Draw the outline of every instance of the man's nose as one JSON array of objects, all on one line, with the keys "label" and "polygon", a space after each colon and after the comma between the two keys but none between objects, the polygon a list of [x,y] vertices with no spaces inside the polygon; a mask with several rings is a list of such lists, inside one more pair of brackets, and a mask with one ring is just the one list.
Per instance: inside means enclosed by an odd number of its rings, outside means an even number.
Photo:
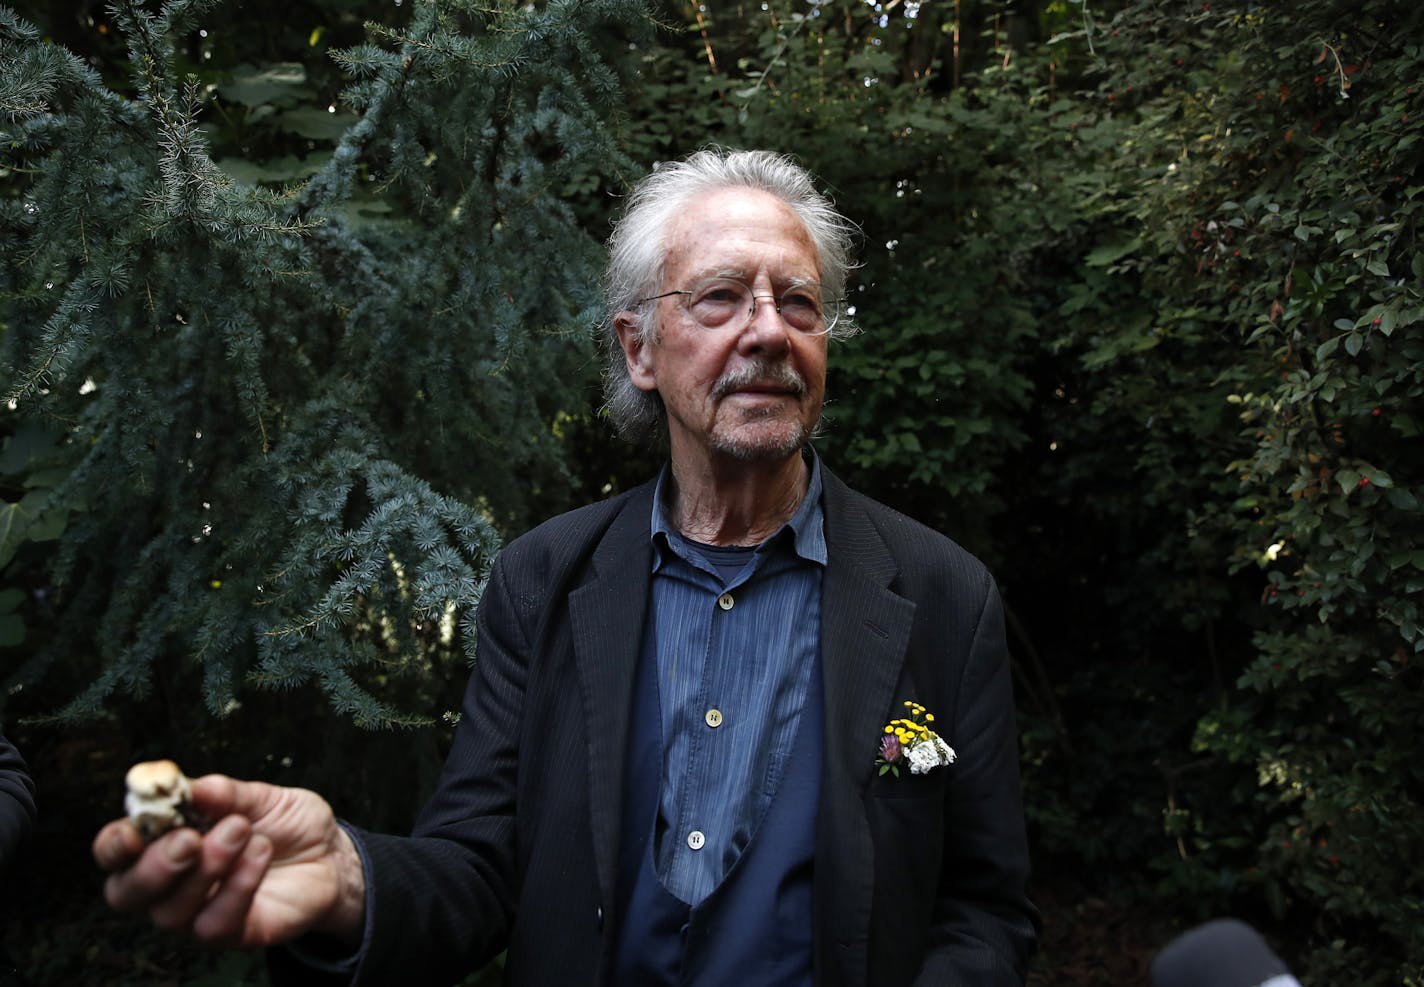
[{"label": "man's nose", "polygon": [[775,296],[768,294],[754,294],[751,299],[752,309],[748,323],[739,336],[739,345],[745,349],[786,349],[789,345],[789,335],[793,331],[781,315]]}]

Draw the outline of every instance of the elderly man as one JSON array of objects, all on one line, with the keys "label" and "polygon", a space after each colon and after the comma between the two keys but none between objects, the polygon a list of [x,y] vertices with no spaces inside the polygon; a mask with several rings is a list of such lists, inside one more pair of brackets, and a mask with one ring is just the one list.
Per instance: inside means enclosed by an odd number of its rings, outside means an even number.
[{"label": "elderly man", "polygon": [[853,985],[1022,983],[1037,917],[1024,892],[1027,868],[1008,667],[998,593],[983,566],[945,538],[843,486],[808,447],[823,401],[829,339],[854,330],[842,307],[851,231],[798,166],[772,153],[705,151],[656,171],[637,188],[610,242],[608,404],[623,431],[665,437],[670,462],[654,482],[548,522],[510,544],[498,559],[478,612],[478,659],[441,784],[408,838],[371,834],[338,822],[316,794],[211,776],[193,784],[198,808],[222,820],[206,834],[179,829],[145,849],[127,822],[110,823],[94,841],[110,904],[213,943],[270,946],[275,976],[294,981],[451,983],[504,949],[510,984]]}]

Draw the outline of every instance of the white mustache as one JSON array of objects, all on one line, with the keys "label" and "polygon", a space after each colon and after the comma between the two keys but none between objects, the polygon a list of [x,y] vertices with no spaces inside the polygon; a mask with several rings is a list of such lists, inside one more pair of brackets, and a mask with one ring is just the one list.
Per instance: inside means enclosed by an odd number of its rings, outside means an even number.
[{"label": "white mustache", "polygon": [[741,368],[729,371],[716,381],[712,393],[715,398],[721,398],[736,391],[756,385],[770,385],[786,389],[798,397],[804,396],[807,389],[805,379],[787,363],[759,360]]}]

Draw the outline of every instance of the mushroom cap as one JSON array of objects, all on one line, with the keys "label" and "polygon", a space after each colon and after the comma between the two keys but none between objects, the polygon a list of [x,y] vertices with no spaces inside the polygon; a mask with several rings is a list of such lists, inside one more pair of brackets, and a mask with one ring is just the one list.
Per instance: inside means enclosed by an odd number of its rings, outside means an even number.
[{"label": "mushroom cap", "polygon": [[176,763],[171,760],[157,760],[134,764],[126,774],[126,786],[130,792],[148,798],[171,796],[186,797],[188,790],[187,781]]},{"label": "mushroom cap", "polygon": [[124,802],[127,815],[146,840],[151,840],[174,827],[192,824],[196,817],[191,814],[191,790],[188,780],[174,762],[169,759],[135,764],[126,775],[127,792]]}]

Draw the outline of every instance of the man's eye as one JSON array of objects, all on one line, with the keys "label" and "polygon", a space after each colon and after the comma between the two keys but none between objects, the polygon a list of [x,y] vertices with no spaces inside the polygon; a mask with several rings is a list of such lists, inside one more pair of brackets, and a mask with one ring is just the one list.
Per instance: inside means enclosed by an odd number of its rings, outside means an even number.
[{"label": "man's eye", "polygon": [[738,288],[727,286],[718,286],[706,290],[699,294],[695,302],[697,304],[706,303],[718,305],[736,305],[741,299],[742,293]]},{"label": "man's eye", "polygon": [[814,312],[819,311],[820,306],[819,299],[813,294],[799,290],[788,292],[781,297],[779,305],[783,310],[789,308],[800,311]]},{"label": "man's eye", "polygon": [[738,305],[746,295],[746,289],[734,281],[708,281],[692,295],[692,305],[700,305],[704,302],[714,305]]}]

